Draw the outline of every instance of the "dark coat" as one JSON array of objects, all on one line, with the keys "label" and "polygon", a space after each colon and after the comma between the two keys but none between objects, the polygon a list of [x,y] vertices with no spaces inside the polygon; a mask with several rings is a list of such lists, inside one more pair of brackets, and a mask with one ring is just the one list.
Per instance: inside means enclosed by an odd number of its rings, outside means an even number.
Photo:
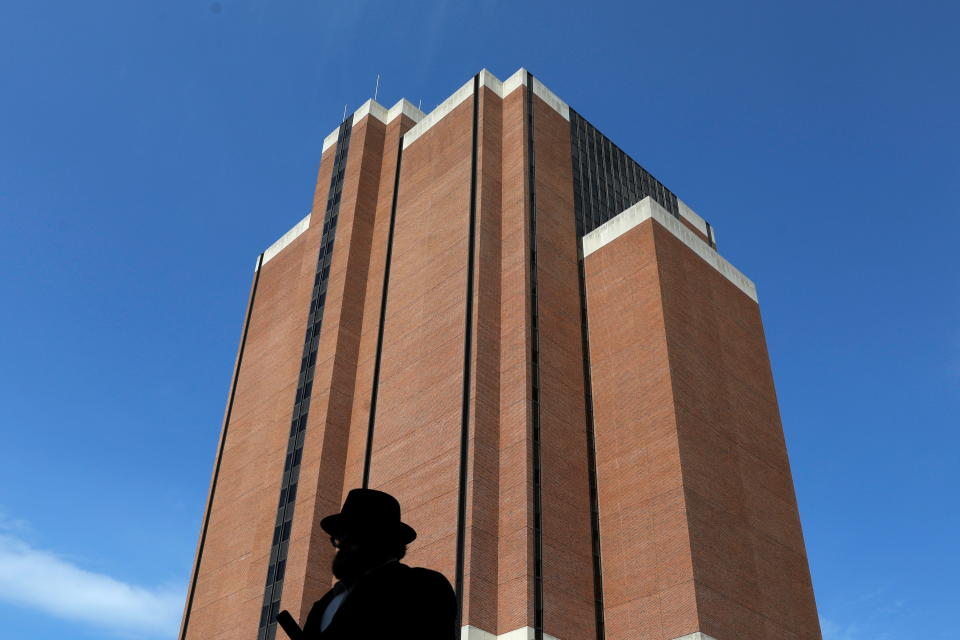
[{"label": "dark coat", "polygon": [[337,592],[336,588],[330,590],[311,608],[303,628],[305,640],[379,640],[385,638],[392,640],[454,640],[458,635],[456,628],[457,601],[449,581],[441,573],[423,568],[413,568],[398,562],[391,562],[371,572],[359,580],[341,604],[327,629],[321,633],[320,628],[323,611]]}]

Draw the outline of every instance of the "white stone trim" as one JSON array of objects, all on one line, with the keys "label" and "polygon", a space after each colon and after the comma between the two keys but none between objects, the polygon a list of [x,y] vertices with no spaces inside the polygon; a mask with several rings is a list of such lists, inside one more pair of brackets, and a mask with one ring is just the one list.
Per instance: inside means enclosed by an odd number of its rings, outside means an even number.
[{"label": "white stone trim", "polygon": [[655,220],[746,294],[754,301],[758,300],[755,284],[692,231],[684,225],[652,198],[648,196],[583,237],[582,242],[582,250],[584,258],[601,248],[648,219]]},{"label": "white stone trim", "polygon": [[332,146],[336,143],[339,137],[339,127],[323,139],[322,153]]},{"label": "white stone trim", "polygon": [[[403,145],[404,149],[411,144],[431,127],[438,122],[473,93],[473,80],[471,79],[456,92],[435,108],[404,135]],[[525,85],[527,75],[525,69],[521,68],[506,80],[502,82],[487,69],[482,69],[479,73],[479,86],[489,88],[502,99],[521,86]],[[569,106],[559,98],[536,78],[533,78],[533,92],[568,121],[569,119]]]},{"label": "white stone trim", "polygon": [[[352,114],[351,125],[357,125],[363,117],[370,115],[385,124],[387,124],[403,113],[416,122],[424,118],[423,112],[406,99],[401,99],[389,109],[372,99],[367,101]],[[339,126],[324,139],[322,151],[323,153],[337,142],[339,134]]]},{"label": "white stone trim", "polygon": [[422,119],[403,136],[403,148],[405,149],[430,128],[453,110],[473,94],[473,79],[471,79],[444,101]]},{"label": "white stone trim", "polygon": [[[389,109],[373,100],[366,101],[352,116],[352,124],[356,125],[363,117],[370,115],[385,123],[389,123],[402,113],[407,115],[417,124],[404,135],[403,147],[405,148],[472,94],[473,80],[471,79],[432,111],[426,115],[406,99],[402,99]],[[521,68],[506,80],[502,82],[486,69],[480,71],[480,86],[490,87],[499,97],[504,98],[526,82],[526,70]],[[569,106],[535,77],[533,83],[533,92],[568,121],[569,119]],[[322,153],[337,143],[339,133],[339,126],[323,140]]]},{"label": "white stone trim", "polygon": [[268,248],[264,251],[262,261],[259,265],[265,264],[309,228],[311,215],[310,213],[302,219]]},{"label": "white stone trim", "polygon": [[[535,636],[535,630],[531,627],[524,627],[499,635],[494,634],[469,625],[466,625],[461,628],[460,640],[534,640]],[[701,632],[695,632],[673,639],[676,640],[717,640],[713,637]],[[543,635],[544,640],[558,640],[560,639],[545,633]]]},{"label": "white stone trim", "polygon": [[369,99],[358,109],[354,113],[352,117],[352,124],[357,124],[364,116],[371,115],[382,122],[386,122],[388,112],[387,108],[381,105],[376,101]]},{"label": "white stone trim", "polygon": [[[470,625],[466,625],[461,628],[461,640],[534,640],[535,636],[535,630],[531,627],[524,627],[498,635],[491,633]],[[545,633],[543,635],[544,640],[558,640],[560,639]]]},{"label": "white stone trim", "polygon": [[464,625],[461,629],[461,640],[495,640],[498,638],[495,634],[484,631],[476,627],[469,625]]},{"label": "white stone trim", "polygon": [[544,85],[535,77],[533,79],[533,93],[541,98],[547,104],[559,113],[565,119],[569,121],[569,106],[564,102]]},{"label": "white stone trim", "polygon": [[[479,83],[480,87],[489,87],[497,96],[502,98],[504,96],[503,83],[487,69],[482,69],[479,74]],[[520,73],[520,78],[522,78],[523,69],[522,68],[513,75],[516,76]]]},{"label": "white stone trim", "polygon": [[481,87],[485,86],[491,89],[498,97],[503,98],[525,84],[526,77],[527,73],[526,69],[521,67],[506,80],[502,82],[487,69],[481,69],[479,83]]},{"label": "white stone trim", "polygon": [[526,74],[526,69],[521,68],[502,83],[502,93],[501,97],[505,97],[521,86],[525,84]]},{"label": "white stone trim", "polygon": [[419,122],[425,115],[421,110],[406,99],[401,99],[388,110],[385,124],[390,122],[403,113],[415,122]]},{"label": "white stone trim", "polygon": [[678,198],[679,214],[707,237],[709,235],[708,228],[706,221],[689,207],[688,205]]}]

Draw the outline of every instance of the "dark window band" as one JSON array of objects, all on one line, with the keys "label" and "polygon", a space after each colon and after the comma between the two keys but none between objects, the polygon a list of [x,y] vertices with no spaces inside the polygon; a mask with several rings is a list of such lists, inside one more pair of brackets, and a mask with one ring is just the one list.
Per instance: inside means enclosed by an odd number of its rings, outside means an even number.
[{"label": "dark window band", "polygon": [[272,538],[257,638],[261,640],[274,640],[277,626],[275,619],[279,609],[293,520],[300,468],[308,419],[308,414],[331,262],[352,126],[352,116],[340,125],[324,219],[313,289],[309,308],[300,370],[291,419],[291,423],[283,469],[274,530]]},{"label": "dark window band", "polygon": [[526,83],[526,102],[529,193],[530,294],[531,326],[531,421],[532,443],[532,485],[534,520],[534,628],[536,640],[543,640],[544,631],[542,522],[541,443],[539,333],[538,312],[537,265],[537,213],[536,190],[536,157],[534,143],[533,75],[527,72]]}]

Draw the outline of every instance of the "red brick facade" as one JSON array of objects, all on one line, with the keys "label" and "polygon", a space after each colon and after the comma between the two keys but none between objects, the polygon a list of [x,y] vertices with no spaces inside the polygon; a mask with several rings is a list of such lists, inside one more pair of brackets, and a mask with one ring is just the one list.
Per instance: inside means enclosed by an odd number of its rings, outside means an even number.
[{"label": "red brick facade", "polygon": [[669,640],[700,630],[714,638],[820,638],[818,621],[760,318],[756,303],[652,218],[622,235],[585,259],[597,448],[603,558],[605,621],[609,637],[636,637]]},{"label": "red brick facade", "polygon": [[[458,556],[462,565],[462,624],[495,635],[541,624],[543,633],[561,640],[595,640],[601,619],[606,637],[669,640],[700,631],[719,640],[819,637],[816,611],[757,304],[654,219],[643,223],[588,255],[584,262],[595,439],[589,437],[578,265],[582,249],[576,233],[569,120],[555,99],[540,90],[529,96],[529,75],[511,84],[482,74],[428,117],[400,104],[389,112],[374,103],[354,115],[317,356],[281,605],[302,622],[309,608],[331,585],[332,547],[319,524],[368,473],[370,487],[393,493],[418,535],[404,562],[440,570],[456,585]],[[284,247],[266,253],[257,275],[207,509],[181,639],[256,638],[291,416],[335,153],[335,142],[323,152],[309,227]],[[597,616],[594,536],[598,524],[603,609]],[[596,475],[598,520],[592,520],[591,473]]]}]

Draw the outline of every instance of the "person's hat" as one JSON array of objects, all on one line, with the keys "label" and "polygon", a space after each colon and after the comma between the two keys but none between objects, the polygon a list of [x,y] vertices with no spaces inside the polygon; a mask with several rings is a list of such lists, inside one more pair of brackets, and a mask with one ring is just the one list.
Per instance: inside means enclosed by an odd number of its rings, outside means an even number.
[{"label": "person's hat", "polygon": [[386,538],[391,536],[402,544],[408,544],[414,540],[417,534],[413,528],[401,521],[399,502],[388,493],[370,489],[351,489],[346,498],[340,513],[330,515],[323,518],[320,523],[321,528],[334,537],[352,533],[365,533]]}]

